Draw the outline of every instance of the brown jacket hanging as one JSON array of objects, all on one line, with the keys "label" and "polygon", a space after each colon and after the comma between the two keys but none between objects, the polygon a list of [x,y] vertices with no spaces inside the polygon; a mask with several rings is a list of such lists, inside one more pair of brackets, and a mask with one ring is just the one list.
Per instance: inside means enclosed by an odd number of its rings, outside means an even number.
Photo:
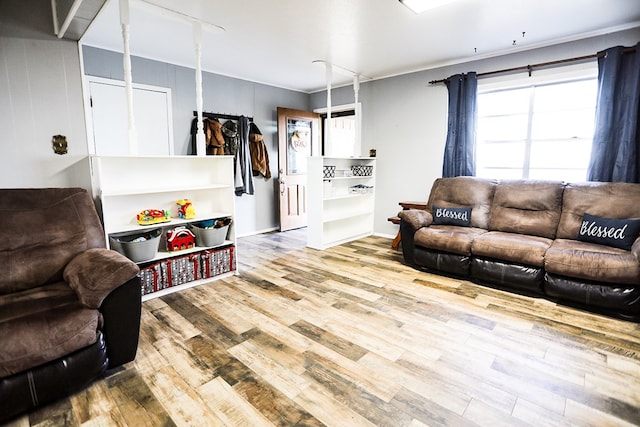
[{"label": "brown jacket hanging", "polygon": [[206,151],[207,155],[224,155],[224,138],[222,134],[221,129],[222,125],[217,119],[213,119],[205,118],[203,121],[204,127],[204,131],[206,138]]},{"label": "brown jacket hanging", "polygon": [[271,174],[269,166],[269,162],[268,151],[264,142],[264,138],[257,126],[251,122],[249,134],[249,147],[252,165],[253,174],[254,176],[263,175],[265,179],[271,178]]}]

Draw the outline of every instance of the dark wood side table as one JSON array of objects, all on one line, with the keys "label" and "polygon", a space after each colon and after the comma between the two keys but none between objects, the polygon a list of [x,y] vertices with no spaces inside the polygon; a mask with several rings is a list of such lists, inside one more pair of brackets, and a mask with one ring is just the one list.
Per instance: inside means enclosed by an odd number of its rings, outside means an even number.
[{"label": "dark wood side table", "polygon": [[[399,202],[399,204],[403,210],[412,209],[419,209],[424,210],[427,206],[425,202],[407,201]],[[399,230],[396,236],[392,242],[392,249],[397,250],[400,244],[401,240],[401,235]],[[387,219],[394,224],[399,224],[401,219],[397,216],[394,216]]]}]

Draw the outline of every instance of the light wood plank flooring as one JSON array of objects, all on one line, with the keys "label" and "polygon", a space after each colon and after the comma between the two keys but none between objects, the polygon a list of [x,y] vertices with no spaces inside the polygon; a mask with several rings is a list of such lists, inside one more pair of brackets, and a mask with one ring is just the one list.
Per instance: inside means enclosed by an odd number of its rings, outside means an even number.
[{"label": "light wood plank flooring", "polygon": [[400,253],[390,249],[390,239],[371,237],[323,251],[305,249],[305,230],[241,238],[238,246],[240,275],[143,303],[141,338],[137,359],[85,390],[14,421],[12,426],[323,426],[640,426],[640,327],[636,324],[604,317],[549,303],[415,270],[402,264]]}]

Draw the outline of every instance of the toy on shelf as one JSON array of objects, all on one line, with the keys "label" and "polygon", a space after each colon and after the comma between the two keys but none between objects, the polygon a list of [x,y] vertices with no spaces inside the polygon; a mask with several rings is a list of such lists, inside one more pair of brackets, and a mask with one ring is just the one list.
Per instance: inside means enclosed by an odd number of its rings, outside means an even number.
[{"label": "toy on shelf", "polygon": [[192,203],[189,199],[181,199],[176,202],[178,206],[178,214],[179,218],[186,219],[191,219],[195,218],[196,213]]},{"label": "toy on shelf", "polygon": [[187,249],[195,247],[195,235],[189,230],[185,227],[177,227],[172,230],[167,230],[167,236],[166,247],[168,251],[175,251]]},{"label": "toy on shelf", "polygon": [[149,209],[139,212],[136,217],[138,224],[143,225],[148,225],[160,223],[167,222],[171,221],[171,217],[169,211],[163,210]]},{"label": "toy on shelf", "polygon": [[232,221],[231,217],[224,217],[226,218],[215,219],[203,220],[196,224],[195,225],[200,228],[207,229],[216,228],[220,228],[229,225]]}]

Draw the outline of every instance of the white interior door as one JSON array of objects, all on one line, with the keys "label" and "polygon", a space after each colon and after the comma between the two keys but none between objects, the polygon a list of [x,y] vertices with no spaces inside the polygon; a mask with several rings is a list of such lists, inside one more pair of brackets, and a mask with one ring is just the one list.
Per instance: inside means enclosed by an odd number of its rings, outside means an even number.
[{"label": "white interior door", "polygon": [[[89,80],[90,110],[92,124],[93,152],[97,155],[130,155],[128,136],[128,115],[124,82],[101,79],[99,80]],[[163,88],[137,85],[133,89],[134,118],[138,143],[138,155],[173,155],[173,145],[172,115],[171,108],[171,93],[169,88]]]}]

